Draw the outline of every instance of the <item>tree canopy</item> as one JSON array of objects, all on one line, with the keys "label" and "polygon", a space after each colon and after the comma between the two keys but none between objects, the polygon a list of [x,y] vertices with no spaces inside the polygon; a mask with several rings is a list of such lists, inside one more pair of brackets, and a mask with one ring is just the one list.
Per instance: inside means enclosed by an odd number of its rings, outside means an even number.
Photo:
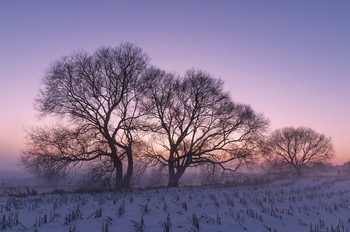
[{"label": "tree canopy", "polygon": [[317,132],[310,128],[301,127],[295,128],[291,127],[287,127],[273,131],[266,141],[263,152],[268,158],[269,163],[278,168],[291,168],[299,175],[301,175],[304,168],[316,163],[328,162],[334,155],[333,145],[330,138],[328,138],[324,135]]},{"label": "tree canopy", "polygon": [[103,47],[90,54],[81,51],[58,59],[45,72],[36,102],[36,108],[42,116],[53,116],[56,123],[52,126],[35,128],[27,132],[27,146],[21,158],[22,164],[33,173],[53,179],[64,174],[68,169],[89,161],[92,175],[114,175],[115,188],[129,187],[136,165],[143,166],[142,170],[150,164],[162,165],[168,172],[168,186],[178,186],[180,179],[188,168],[206,166],[219,167],[224,171],[234,172],[247,161],[253,159],[260,152],[269,157],[269,161],[276,165],[293,167],[298,174],[305,167],[314,163],[326,161],[334,155],[331,139],[308,128],[285,128],[275,131],[265,140],[265,134],[270,122],[261,114],[257,113],[248,105],[235,102],[224,88],[224,82],[210,74],[200,70],[189,70],[183,75],[172,74],[150,65],[150,58],[142,49],[130,43],[124,43],[116,47]]},{"label": "tree canopy", "polygon": [[[129,43],[125,43],[115,48],[107,47],[101,48],[92,54],[81,52],[60,59],[53,63],[45,74],[43,80],[43,86],[36,101],[36,106],[41,115],[52,115],[67,118],[70,123],[54,128],[42,129],[29,132],[29,146],[22,157],[22,161],[26,167],[32,170],[45,170],[45,162],[33,162],[42,159],[53,161],[50,163],[61,166],[63,164],[107,158],[113,163],[116,174],[116,183],[117,187],[129,186],[133,168],[133,157],[132,148],[137,139],[136,126],[139,116],[138,105],[143,75],[149,63],[149,57],[138,47]],[[126,158],[127,169],[124,175],[123,164]]]},{"label": "tree canopy", "polygon": [[[250,106],[233,102],[228,93],[224,91],[222,81],[205,72],[192,70],[188,71],[184,77],[176,77],[158,69],[149,70],[150,85],[146,94],[144,106],[147,109],[150,125],[156,135],[159,149],[152,148],[148,155],[168,167],[169,175],[168,186],[177,186],[179,180],[187,168],[205,164],[219,165],[224,170],[235,170],[247,158],[256,153],[264,131],[269,122],[261,115],[255,113]],[[237,161],[234,165],[232,161]]]}]

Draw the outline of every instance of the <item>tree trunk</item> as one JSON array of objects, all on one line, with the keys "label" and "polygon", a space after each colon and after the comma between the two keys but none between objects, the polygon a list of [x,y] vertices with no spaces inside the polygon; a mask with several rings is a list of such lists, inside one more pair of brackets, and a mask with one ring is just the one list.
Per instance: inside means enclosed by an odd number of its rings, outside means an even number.
[{"label": "tree trunk", "polygon": [[295,166],[295,171],[298,177],[299,175],[299,177],[302,176],[303,173],[302,168],[303,167]]},{"label": "tree trunk", "polygon": [[117,189],[121,189],[123,186],[123,171],[122,162],[120,161],[115,161],[114,163],[116,171],[116,177],[115,188]]},{"label": "tree trunk", "polygon": [[132,149],[130,148],[128,148],[126,152],[127,153],[127,157],[128,161],[126,174],[125,174],[123,182],[123,187],[127,188],[130,187],[130,184],[133,172],[133,162]]},{"label": "tree trunk", "polygon": [[168,183],[168,187],[178,187],[179,180],[180,178],[175,175],[169,175]]},{"label": "tree trunk", "polygon": [[169,165],[169,174],[168,183],[168,187],[178,187],[179,185],[179,181],[182,176],[184,173],[186,168],[185,167],[181,167],[181,168],[175,170],[174,166],[173,165]]},{"label": "tree trunk", "polygon": [[174,164],[171,162],[169,162],[168,171],[169,176],[168,177],[168,187],[178,187],[178,185],[179,179],[176,178]]}]

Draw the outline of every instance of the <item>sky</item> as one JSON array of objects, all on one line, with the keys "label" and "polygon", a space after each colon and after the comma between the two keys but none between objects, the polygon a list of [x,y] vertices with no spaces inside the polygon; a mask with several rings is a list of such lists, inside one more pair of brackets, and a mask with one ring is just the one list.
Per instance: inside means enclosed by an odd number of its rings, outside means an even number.
[{"label": "sky", "polygon": [[271,130],[289,126],[302,126],[309,127],[332,138],[336,154],[332,162],[337,165],[350,160],[350,143],[349,139],[350,121],[350,1],[299,0],[281,1],[228,0],[216,1],[197,0],[189,1],[111,1],[65,0],[57,1],[35,0],[31,1],[2,0],[0,6],[0,170],[17,168],[16,163],[25,143],[25,131],[41,123],[33,104],[41,84],[41,79],[45,71],[54,60],[81,50],[92,52],[102,46],[117,46],[122,42],[130,42],[139,46],[150,55],[152,64],[165,70],[182,74],[187,70],[192,68],[204,70],[223,80],[234,101],[251,105],[256,111],[264,114],[271,122]]}]

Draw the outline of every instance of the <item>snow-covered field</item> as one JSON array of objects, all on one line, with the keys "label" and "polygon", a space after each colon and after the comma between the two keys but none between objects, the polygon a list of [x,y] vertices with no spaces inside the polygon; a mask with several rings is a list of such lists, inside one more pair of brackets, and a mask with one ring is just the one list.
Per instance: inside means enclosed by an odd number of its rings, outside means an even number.
[{"label": "snow-covered field", "polygon": [[81,194],[75,193],[53,194],[19,197],[4,196],[0,198],[0,231],[77,232],[90,231],[98,232],[131,231],[201,231],[213,232],[220,231],[252,231],[256,232],[271,231],[285,232],[350,231],[350,178],[319,177],[279,181],[269,184],[250,186],[222,187],[196,187],[170,188],[143,190],[132,190],[116,193]]}]

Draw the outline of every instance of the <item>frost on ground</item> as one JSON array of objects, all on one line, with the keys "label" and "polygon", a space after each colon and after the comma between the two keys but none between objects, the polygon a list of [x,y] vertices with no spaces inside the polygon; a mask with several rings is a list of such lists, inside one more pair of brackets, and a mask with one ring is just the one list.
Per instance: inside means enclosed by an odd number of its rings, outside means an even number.
[{"label": "frost on ground", "polygon": [[201,231],[205,232],[222,231],[279,231],[283,232],[296,231],[318,232],[325,231],[350,231],[350,178],[320,177],[285,181],[279,181],[269,184],[250,186],[222,187],[199,187],[171,188],[144,190],[132,190],[117,193],[83,194],[54,194],[20,197],[14,197],[8,196],[0,198],[0,231],[8,231],[65,232],[92,231],[96,232],[121,231]]}]

